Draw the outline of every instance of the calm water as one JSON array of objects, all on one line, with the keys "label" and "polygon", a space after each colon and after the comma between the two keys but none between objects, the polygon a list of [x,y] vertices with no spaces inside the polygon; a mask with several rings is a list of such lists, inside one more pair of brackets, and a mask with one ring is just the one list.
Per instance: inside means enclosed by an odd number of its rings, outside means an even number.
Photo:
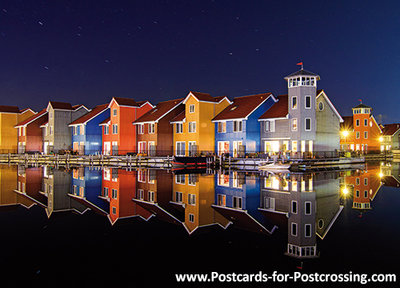
[{"label": "calm water", "polygon": [[[120,169],[104,169],[80,168],[67,170],[50,167],[33,168],[0,166],[0,226],[2,230],[0,241],[1,253],[0,261],[1,287],[37,284],[53,287],[66,284],[70,286],[146,287],[165,286],[170,283],[180,287],[196,287],[188,284],[176,285],[174,273],[202,273],[211,271],[244,273],[301,271],[305,273],[314,272],[398,273],[400,257],[400,233],[398,227],[400,200],[400,168],[398,163],[370,163],[362,170],[297,174],[272,174],[266,175],[233,171],[192,174],[181,174],[163,170],[148,170],[128,171]],[[263,283],[263,287],[277,287],[280,285]],[[242,283],[240,287],[255,287],[255,283],[246,285]],[[203,287],[216,287],[206,283]],[[373,287],[385,287],[376,283]]]}]

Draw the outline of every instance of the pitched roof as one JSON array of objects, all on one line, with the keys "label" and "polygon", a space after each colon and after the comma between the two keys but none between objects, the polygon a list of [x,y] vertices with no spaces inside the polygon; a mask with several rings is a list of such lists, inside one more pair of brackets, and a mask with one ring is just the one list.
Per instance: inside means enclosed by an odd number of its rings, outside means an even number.
[{"label": "pitched roof", "polygon": [[190,91],[183,103],[186,103],[187,100],[190,95],[192,95],[197,98],[198,101],[213,102],[217,103],[221,101],[225,98],[229,101],[229,99],[225,96],[221,96],[213,97],[208,93],[204,93],[200,92]]},{"label": "pitched roof", "polygon": [[259,117],[259,119],[284,118],[288,115],[288,96],[287,94],[285,95],[281,95],[277,96],[278,102],[277,102],[270,107],[264,114]]},{"label": "pitched roof", "polygon": [[384,135],[391,136],[395,134],[400,128],[400,124],[398,123],[395,123],[391,124],[386,124],[382,129],[383,136]]},{"label": "pitched roof", "polygon": [[184,121],[185,117],[185,110],[183,111],[172,119],[171,118],[170,123],[179,122],[180,122]]},{"label": "pitched roof", "polygon": [[20,113],[20,111],[18,107],[16,106],[12,106],[0,105],[0,112],[15,113]]},{"label": "pitched roof", "polygon": [[19,122],[15,127],[25,126],[41,117],[46,115],[47,113],[47,109],[45,108],[39,112],[35,114],[30,117],[29,117],[23,121]]},{"label": "pitched roof", "polygon": [[298,76],[313,76],[318,78],[319,80],[320,76],[312,72],[302,69],[301,69],[283,78],[286,79],[287,79],[291,77]]},{"label": "pitched roof", "polygon": [[106,119],[99,124],[99,126],[104,125],[108,125],[110,121],[110,117]]},{"label": "pitched roof", "polygon": [[136,123],[151,122],[157,121],[160,119],[177,106],[183,101],[183,97],[179,99],[165,101],[158,103],[154,108],[150,110],[135,121],[132,123]]},{"label": "pitched roof", "polygon": [[108,109],[108,104],[101,104],[103,105],[99,105],[94,108],[89,112],[85,114],[68,125],[75,125],[82,124],[87,122],[93,118],[107,109]]},{"label": "pitched roof", "polygon": [[271,93],[264,93],[260,94],[252,95],[238,97],[234,98],[233,103],[228,106],[222,111],[212,119],[213,121],[220,120],[235,119],[246,118],[262,103],[270,96],[273,94]]},{"label": "pitched roof", "polygon": [[63,102],[49,101],[49,103],[53,108],[54,109],[72,110],[74,110],[74,109],[70,103]]},{"label": "pitched roof", "polygon": [[344,116],[342,117],[343,121],[344,122],[340,123],[340,128],[346,130],[352,130],[354,129],[353,124],[353,116]]},{"label": "pitched roof", "polygon": [[114,97],[113,98],[118,105],[127,106],[136,107],[140,106],[134,99],[130,98]]},{"label": "pitched roof", "polygon": [[352,109],[361,108],[371,108],[371,107],[361,103],[360,104],[352,108]]}]

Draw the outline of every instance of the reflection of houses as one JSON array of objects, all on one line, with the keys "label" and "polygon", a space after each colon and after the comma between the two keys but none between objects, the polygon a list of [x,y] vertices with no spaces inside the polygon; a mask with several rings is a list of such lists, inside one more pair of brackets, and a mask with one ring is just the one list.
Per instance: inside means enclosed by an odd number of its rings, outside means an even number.
[{"label": "reflection of houses", "polygon": [[305,174],[269,175],[262,179],[261,192],[261,209],[283,227],[287,227],[288,235],[287,255],[299,258],[310,258],[318,256],[317,250],[316,235],[323,240],[344,207],[340,205],[340,188],[339,179],[335,173],[322,173],[320,174]]},{"label": "reflection of houses", "polygon": [[42,193],[47,197],[47,206],[45,209],[49,218],[52,213],[58,212],[73,211],[81,214],[85,212],[87,208],[76,200],[68,196],[71,192],[71,176],[70,172],[62,168],[56,169],[48,166],[44,166],[43,177]]},{"label": "reflection of houses", "polygon": [[31,167],[27,168],[21,165],[22,166],[18,166],[18,179],[17,188],[15,192],[35,203],[43,208],[47,207],[47,197],[41,193],[42,188],[43,172],[43,167]]},{"label": "reflection of houses", "polygon": [[102,198],[109,201],[109,210],[108,218],[113,225],[118,219],[122,219],[139,216],[147,220],[152,214],[132,201],[135,195],[136,185],[136,171],[131,171],[115,168],[103,168],[102,189]]},{"label": "reflection of houses", "polygon": [[363,211],[371,209],[371,203],[382,185],[381,180],[381,170],[379,165],[376,166],[372,165],[367,165],[365,170],[360,170],[355,171],[349,175],[345,176],[342,185],[345,192],[344,194],[349,194],[353,196],[353,201],[352,208],[358,210]]},{"label": "reflection of houses", "polygon": [[[20,204],[26,207],[31,207],[34,203],[33,201],[14,192],[16,190],[18,181],[17,182],[18,176],[18,172],[22,173],[23,172],[18,170],[17,166],[10,166],[0,165],[0,208],[5,208],[14,206]],[[20,185],[21,189],[26,189],[26,185]]]},{"label": "reflection of houses", "polygon": [[227,174],[221,173],[217,173],[215,177],[215,203],[212,207],[226,218],[232,222],[234,227],[255,232],[270,234],[275,230],[276,226],[273,225],[268,221],[259,208],[260,200],[260,179],[258,176],[250,175],[246,175],[246,173],[234,171]]},{"label": "reflection of houses", "polygon": [[103,215],[107,215],[109,210],[109,202],[104,200],[102,193],[102,170],[98,167],[80,167],[72,170],[72,182],[71,193],[68,195],[76,200],[76,201],[81,203],[95,212]]},{"label": "reflection of houses", "polygon": [[175,174],[173,177],[172,192],[172,201],[174,205],[179,205],[184,212],[183,224],[186,229],[191,234],[199,228],[206,227],[212,225],[218,225],[224,228],[229,224],[229,221],[218,212],[211,207],[214,202],[214,192],[215,194],[214,185],[215,181],[213,175],[191,174]]},{"label": "reflection of houses", "polygon": [[184,110],[184,106],[182,103],[182,99],[177,99],[175,100],[165,101],[159,103],[152,109],[138,119],[133,123],[137,128],[137,141],[138,153],[144,153],[151,156],[160,156],[173,155],[173,125],[170,124],[170,120],[179,114]]}]

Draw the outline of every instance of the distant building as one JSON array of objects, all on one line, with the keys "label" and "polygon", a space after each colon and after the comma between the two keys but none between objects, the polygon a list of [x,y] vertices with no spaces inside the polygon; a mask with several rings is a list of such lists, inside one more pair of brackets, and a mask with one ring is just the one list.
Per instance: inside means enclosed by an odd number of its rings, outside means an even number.
[{"label": "distant building", "polygon": [[321,78],[316,74],[302,69],[291,74],[285,78],[288,84],[288,94],[278,96],[275,104],[259,117],[261,124],[261,139],[262,151],[269,154],[281,152],[288,153],[295,157],[304,157],[308,155],[320,155],[325,156],[336,155],[336,151],[340,148],[339,137],[340,123],[344,121],[330,100],[324,90],[317,90],[317,81]]},{"label": "distant building", "polygon": [[21,122],[18,123],[15,127],[18,132],[18,153],[33,152],[43,152],[43,135],[42,130],[40,126],[48,122],[48,114],[46,108],[36,114],[35,114]]},{"label": "distant building", "polygon": [[72,139],[71,130],[68,125],[75,120],[90,111],[90,110],[83,105],[77,105],[73,106],[69,103],[50,101],[48,105],[46,110],[48,114],[48,122],[40,126],[43,128],[43,150],[44,154],[52,153],[58,153],[65,150],[72,150]]},{"label": "distant building", "polygon": [[212,119],[215,124],[215,149],[218,155],[229,153],[232,157],[244,156],[244,153],[253,153],[261,151],[260,142],[260,123],[257,119],[277,101],[271,93],[260,94],[238,97],[234,98],[233,102]]},{"label": "distant building", "polygon": [[381,128],[382,132],[382,136],[380,145],[380,150],[383,151],[387,151],[396,150],[400,149],[400,125],[399,123],[396,123],[392,124],[386,124],[382,127]]},{"label": "distant building", "polygon": [[101,154],[102,150],[102,128],[98,125],[101,123],[108,118],[109,118],[110,114],[108,104],[105,104],[96,106],[92,111],[85,114],[68,125],[72,128],[71,135],[72,133],[72,149],[80,155]]},{"label": "distant building", "polygon": [[352,107],[353,115],[351,116],[344,117],[345,121],[341,124],[340,139],[341,149],[344,151],[358,151],[362,153],[368,153],[379,152],[381,148],[380,145],[382,131],[372,114],[372,108],[364,104],[360,104],[353,108]]},{"label": "distant building", "polygon": [[0,153],[17,153],[18,149],[18,130],[14,127],[20,122],[21,122],[35,114],[36,114],[33,110],[29,109],[20,110],[17,106],[8,106],[0,105]]}]

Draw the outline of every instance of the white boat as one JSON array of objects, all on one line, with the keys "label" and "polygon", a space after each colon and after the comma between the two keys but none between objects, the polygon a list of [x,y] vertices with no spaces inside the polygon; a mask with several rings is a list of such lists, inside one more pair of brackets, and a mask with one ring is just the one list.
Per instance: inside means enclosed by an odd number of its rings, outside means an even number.
[{"label": "white boat", "polygon": [[276,171],[289,171],[290,167],[291,167],[291,163],[271,163],[269,164],[265,164],[258,167],[259,170]]}]

